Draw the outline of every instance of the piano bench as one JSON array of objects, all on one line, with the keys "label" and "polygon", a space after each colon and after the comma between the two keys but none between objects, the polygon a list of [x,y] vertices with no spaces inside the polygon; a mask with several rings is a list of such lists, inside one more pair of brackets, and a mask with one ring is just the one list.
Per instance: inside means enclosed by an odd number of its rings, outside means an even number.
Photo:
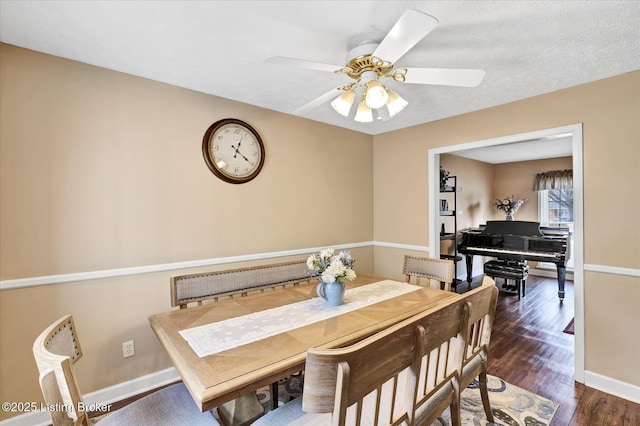
[{"label": "piano bench", "polygon": [[484,264],[484,274],[494,278],[503,278],[505,281],[505,285],[507,284],[509,279],[514,280],[516,284],[516,288],[518,295],[518,300],[526,295],[526,280],[528,276],[528,271],[529,267],[524,263],[512,261],[498,260],[492,260]]}]

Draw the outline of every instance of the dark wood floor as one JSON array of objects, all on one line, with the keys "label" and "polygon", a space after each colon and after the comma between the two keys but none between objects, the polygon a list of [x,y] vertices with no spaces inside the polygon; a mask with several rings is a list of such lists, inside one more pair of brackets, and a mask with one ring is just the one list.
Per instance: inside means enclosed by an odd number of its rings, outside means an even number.
[{"label": "dark wood floor", "polygon": [[[574,382],[574,336],[562,332],[573,317],[573,284],[567,281],[565,301],[560,305],[557,295],[557,280],[529,275],[526,285],[527,296],[518,301],[516,294],[500,293],[490,346],[489,374],[500,377],[510,383],[557,402],[560,406],[552,422],[553,426],[577,425],[584,426],[605,426],[628,425],[640,426],[640,405],[596,390]],[[456,290],[460,293],[468,290],[469,286],[465,283],[458,285]],[[480,284],[473,282],[472,287]]]}]

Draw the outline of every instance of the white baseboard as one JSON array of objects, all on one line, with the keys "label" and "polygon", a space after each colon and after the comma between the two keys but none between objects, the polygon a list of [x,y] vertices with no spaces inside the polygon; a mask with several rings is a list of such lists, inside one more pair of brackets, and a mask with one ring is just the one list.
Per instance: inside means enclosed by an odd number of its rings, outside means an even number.
[{"label": "white baseboard", "polygon": [[[529,274],[531,275],[547,277],[552,278],[556,278],[557,280],[557,273],[556,269],[543,269],[533,268],[529,270]],[[573,281],[574,277],[573,272],[567,271],[566,274],[566,280]]]},{"label": "white baseboard", "polygon": [[640,403],[640,386],[637,386],[595,373],[590,371],[585,371],[585,386],[587,386],[601,391],[636,403]]},{"label": "white baseboard", "polygon": [[[172,367],[158,372],[149,374],[132,380],[104,388],[84,395],[84,402],[88,405],[105,405],[120,401],[125,399],[157,388],[181,380],[176,370]],[[16,416],[0,422],[1,426],[46,426],[51,424],[51,419],[49,413],[41,411],[35,411]]]}]

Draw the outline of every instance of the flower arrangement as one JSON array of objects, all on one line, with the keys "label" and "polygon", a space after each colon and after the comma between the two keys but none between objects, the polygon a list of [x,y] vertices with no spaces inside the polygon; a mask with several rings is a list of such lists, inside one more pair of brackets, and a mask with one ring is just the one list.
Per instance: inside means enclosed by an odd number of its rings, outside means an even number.
[{"label": "flower arrangement", "polygon": [[336,282],[344,284],[347,280],[351,281],[356,278],[356,274],[353,269],[353,265],[355,261],[351,256],[350,251],[340,251],[337,255],[334,249],[329,248],[320,251],[319,253],[310,255],[307,260],[307,267],[313,276],[319,276],[323,282],[329,283]]},{"label": "flower arrangement", "polygon": [[509,216],[513,216],[524,203],[528,199],[515,199],[513,195],[502,199],[496,199],[496,208],[505,212]]}]

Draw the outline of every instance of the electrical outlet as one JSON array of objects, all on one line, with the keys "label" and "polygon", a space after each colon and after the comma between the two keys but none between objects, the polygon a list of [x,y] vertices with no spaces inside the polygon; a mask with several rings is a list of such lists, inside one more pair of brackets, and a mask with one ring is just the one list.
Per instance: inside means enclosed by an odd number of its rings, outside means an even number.
[{"label": "electrical outlet", "polygon": [[131,341],[123,342],[122,346],[123,352],[123,358],[130,357],[135,355],[135,351],[134,340],[129,340]]}]

